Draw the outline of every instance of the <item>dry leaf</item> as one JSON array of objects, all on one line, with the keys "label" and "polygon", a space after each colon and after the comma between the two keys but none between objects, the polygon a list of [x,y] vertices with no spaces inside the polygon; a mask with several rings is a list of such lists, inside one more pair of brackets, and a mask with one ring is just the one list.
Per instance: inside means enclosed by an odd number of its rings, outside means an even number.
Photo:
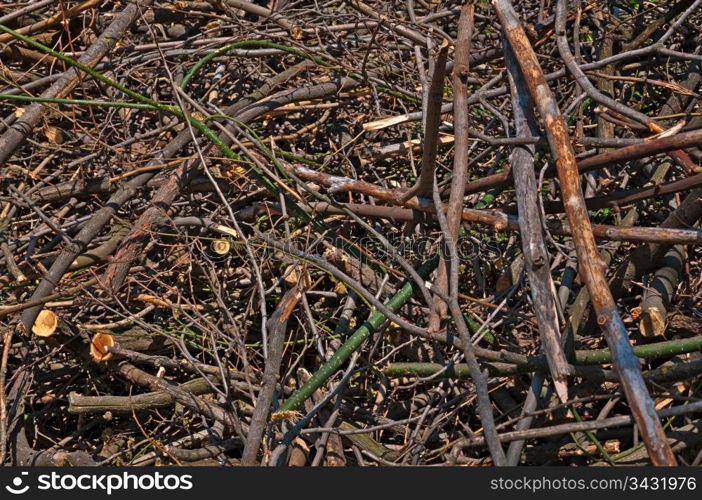
[{"label": "dry leaf", "polygon": [[630,314],[630,315],[633,320],[637,320],[641,315],[642,311],[641,307],[635,307],[631,309]]},{"label": "dry leaf", "polygon": [[342,295],[347,293],[347,289],[346,285],[342,282],[341,283],[340,281],[335,284],[334,288],[334,292],[335,292]]},{"label": "dry leaf", "polygon": [[44,128],[44,134],[50,142],[57,145],[62,144],[65,140],[65,135],[61,129],[57,127],[49,126]]},{"label": "dry leaf", "polygon": [[289,265],[286,269],[284,273],[284,281],[292,286],[299,285],[303,287],[309,287],[311,284],[311,279],[307,270],[302,268],[303,267],[298,264],[294,265]]},{"label": "dry leaf", "polygon": [[303,415],[299,411],[289,410],[283,410],[281,411],[277,411],[271,414],[270,419],[271,422],[275,422],[286,421],[295,422],[299,420]]}]

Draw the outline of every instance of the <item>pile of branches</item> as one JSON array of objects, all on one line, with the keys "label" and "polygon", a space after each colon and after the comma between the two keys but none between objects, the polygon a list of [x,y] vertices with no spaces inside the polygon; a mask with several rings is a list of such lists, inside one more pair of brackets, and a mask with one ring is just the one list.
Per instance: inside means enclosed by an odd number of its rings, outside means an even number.
[{"label": "pile of branches", "polygon": [[0,6],[0,463],[16,465],[538,465],[701,464],[702,230],[695,228],[702,215],[702,111],[700,107],[702,0],[573,0],[464,2],[337,0],[37,1]]}]

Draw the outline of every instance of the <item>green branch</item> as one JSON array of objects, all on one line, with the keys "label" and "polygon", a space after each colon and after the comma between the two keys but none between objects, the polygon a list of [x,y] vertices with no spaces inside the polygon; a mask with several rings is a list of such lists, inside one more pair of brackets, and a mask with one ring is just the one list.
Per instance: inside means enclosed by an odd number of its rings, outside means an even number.
[{"label": "green branch", "polygon": [[[336,373],[343,364],[370,336],[387,318],[381,313],[373,312],[364,324],[353,333],[348,339],[324,365],[297,391],[281,405],[279,412],[291,411],[295,410],[332,376]],[[394,312],[407,302],[419,287],[413,282],[408,282],[387,302],[386,307]],[[425,280],[436,267],[439,259],[437,254],[423,264],[416,272]]]},{"label": "green branch", "polygon": [[157,109],[150,105],[143,103],[132,103],[120,101],[105,101],[78,99],[54,98],[49,98],[33,96],[20,95],[0,94],[0,100],[6,100],[26,102],[37,103],[56,104],[83,105],[101,107],[129,108],[133,109],[152,110]]}]

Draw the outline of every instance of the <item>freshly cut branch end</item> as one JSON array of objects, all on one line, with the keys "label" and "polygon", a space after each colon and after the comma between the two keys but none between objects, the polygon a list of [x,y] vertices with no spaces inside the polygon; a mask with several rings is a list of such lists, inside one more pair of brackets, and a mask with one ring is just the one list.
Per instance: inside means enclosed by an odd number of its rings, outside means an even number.
[{"label": "freshly cut branch end", "polygon": [[45,309],[40,312],[32,328],[32,332],[37,336],[42,337],[50,337],[56,332],[58,325],[58,317],[54,312]]},{"label": "freshly cut branch end", "polygon": [[215,240],[211,243],[210,247],[213,252],[218,255],[222,256],[226,255],[229,251],[231,247],[230,242],[224,239],[218,239],[220,240]]},{"label": "freshly cut branch end", "polygon": [[639,329],[642,335],[648,337],[663,336],[666,328],[666,316],[658,307],[650,307],[644,314],[639,323]]},{"label": "freshly cut branch end", "polygon": [[112,354],[107,348],[112,347],[116,344],[113,336],[109,334],[96,333],[91,340],[90,348],[90,352],[92,360],[99,363],[104,362],[112,358]]}]

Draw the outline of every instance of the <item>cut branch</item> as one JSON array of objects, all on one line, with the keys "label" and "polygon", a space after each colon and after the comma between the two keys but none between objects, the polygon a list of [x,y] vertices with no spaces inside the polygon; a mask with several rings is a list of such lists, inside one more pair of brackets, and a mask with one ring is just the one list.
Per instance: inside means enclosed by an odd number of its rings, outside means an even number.
[{"label": "cut branch", "polygon": [[614,355],[614,363],[618,372],[635,420],[646,444],[653,465],[675,465],[676,461],[657,416],[654,405],[643,380],[637,360],[632,351],[626,330],[604,276],[605,266],[599,257],[595,240],[581,189],[576,160],[568,135],[567,126],[554,97],[547,83],[537,58],[509,0],[492,0],[506,36],[516,56],[527,85],[541,117],[558,173],[566,211],[572,230],[581,276],[587,287],[601,328]]},{"label": "cut branch", "polygon": [[[514,178],[519,216],[520,233],[533,305],[542,344],[542,348],[548,360],[557,395],[564,403],[568,398],[567,380],[568,370],[568,363],[561,345],[558,315],[557,297],[551,274],[550,258],[544,241],[541,216],[537,200],[538,187],[536,183],[534,168],[534,145],[513,148],[510,158],[511,168]],[[503,43],[510,82],[516,135],[521,136],[538,134],[536,119],[533,112],[533,105],[509,44]]]}]

